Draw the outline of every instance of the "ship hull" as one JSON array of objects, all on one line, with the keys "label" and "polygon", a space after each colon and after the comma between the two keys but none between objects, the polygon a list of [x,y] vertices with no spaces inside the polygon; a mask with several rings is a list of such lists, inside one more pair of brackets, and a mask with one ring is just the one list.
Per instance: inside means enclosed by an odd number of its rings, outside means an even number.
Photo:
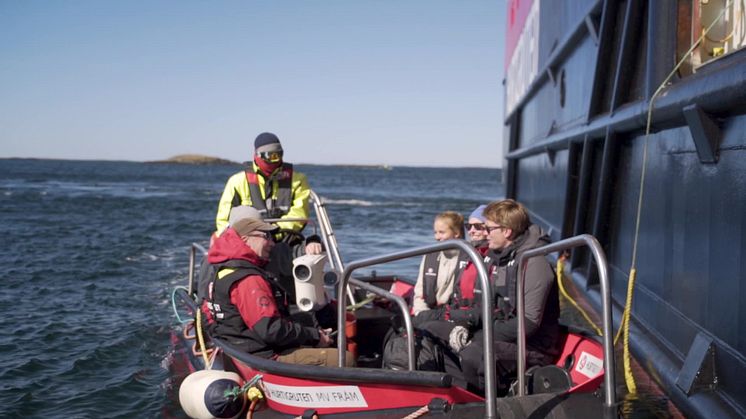
[{"label": "ship hull", "polygon": [[[554,240],[588,232],[598,238],[608,255],[613,298],[621,309],[626,305],[632,267],[636,273],[632,297],[630,347],[671,398],[689,416],[739,417],[746,414],[746,305],[746,184],[746,49],[738,49],[687,74],[683,67],[667,80],[683,53],[682,2],[591,1],[557,2],[535,0],[510,2],[516,17],[508,31],[517,33],[516,48],[532,46],[536,54],[521,66],[513,62],[522,54],[514,52],[508,59],[505,131],[505,194],[529,206],[534,221],[549,231]],[[575,251],[570,259],[574,281],[598,304],[598,282],[587,251]],[[527,81],[510,69],[535,65]],[[617,326],[622,315],[620,310],[613,315]]]}]

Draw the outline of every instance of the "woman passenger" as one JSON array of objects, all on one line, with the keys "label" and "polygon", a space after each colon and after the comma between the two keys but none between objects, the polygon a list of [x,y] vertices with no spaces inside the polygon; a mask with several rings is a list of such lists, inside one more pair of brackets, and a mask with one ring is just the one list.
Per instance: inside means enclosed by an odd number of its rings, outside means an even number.
[{"label": "woman passenger", "polygon": [[[437,336],[448,343],[450,333],[455,323],[435,321],[438,320],[450,320],[454,317],[459,318],[460,313],[461,308],[471,308],[478,301],[475,301],[476,296],[474,291],[477,286],[477,269],[470,259],[464,258],[460,263],[456,278],[449,301],[438,309],[424,312],[415,318],[415,325],[419,328],[426,330],[433,336]],[[464,226],[469,235],[470,243],[481,256],[485,267],[490,264],[489,249],[489,232],[485,224],[484,211],[487,205],[480,205],[469,215],[468,222]]]},{"label": "woman passenger", "polygon": [[[415,317],[415,323],[441,318],[443,309],[451,297],[456,279],[460,270],[465,264],[458,263],[464,259],[458,249],[451,249],[425,255],[421,263],[415,289],[413,305],[413,313]],[[435,241],[440,241],[463,238],[463,216],[457,212],[447,211],[439,214],[435,217],[433,226]]]},{"label": "woman passenger", "polygon": [[[470,238],[470,242],[475,249],[483,258],[485,266],[489,265],[491,259],[487,254],[489,250],[489,232],[485,225],[486,220],[483,213],[487,205],[479,205],[470,215],[465,228]],[[461,305],[469,305],[473,304],[474,292],[477,282],[477,270],[473,263],[469,260],[458,279],[454,299]]]}]

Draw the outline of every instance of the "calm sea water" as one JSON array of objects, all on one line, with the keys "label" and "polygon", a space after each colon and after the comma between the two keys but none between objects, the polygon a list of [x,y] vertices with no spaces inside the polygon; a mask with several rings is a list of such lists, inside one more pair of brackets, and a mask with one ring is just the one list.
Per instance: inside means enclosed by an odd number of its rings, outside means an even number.
[{"label": "calm sea water", "polygon": [[[0,236],[5,244],[0,259],[2,333],[0,337],[0,417],[158,417],[180,415],[171,398],[174,388],[169,376],[170,334],[175,322],[171,306],[171,290],[186,283],[189,245],[194,241],[205,244],[214,227],[214,215],[225,180],[238,168],[223,166],[191,166],[121,162],[33,160],[0,160]],[[311,186],[325,201],[345,262],[433,242],[431,230],[433,215],[445,209],[468,214],[474,207],[503,195],[498,169],[394,168],[390,171],[375,168],[298,166],[308,176]],[[377,268],[378,273],[396,273],[414,278],[419,260],[411,260]]]}]

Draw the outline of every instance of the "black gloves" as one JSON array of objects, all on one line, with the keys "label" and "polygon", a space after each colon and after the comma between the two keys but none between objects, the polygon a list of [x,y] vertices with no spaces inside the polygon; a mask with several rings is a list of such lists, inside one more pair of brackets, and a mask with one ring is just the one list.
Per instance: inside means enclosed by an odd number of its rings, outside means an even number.
[{"label": "black gloves", "polygon": [[456,323],[467,326],[469,328],[476,328],[480,326],[481,320],[480,307],[471,307],[467,308],[451,309],[450,312],[450,320]]},{"label": "black gloves", "polygon": [[416,315],[413,319],[413,325],[418,326],[427,322],[435,320],[440,320],[444,319],[445,307],[446,306],[442,305],[429,310],[422,311]]}]

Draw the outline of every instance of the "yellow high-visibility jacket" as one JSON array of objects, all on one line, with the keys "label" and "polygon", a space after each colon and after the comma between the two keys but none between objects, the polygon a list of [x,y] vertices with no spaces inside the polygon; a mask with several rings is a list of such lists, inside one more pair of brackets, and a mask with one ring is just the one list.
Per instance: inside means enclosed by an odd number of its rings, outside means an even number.
[{"label": "yellow high-visibility jacket", "polygon": [[[305,175],[292,169],[292,165],[285,163],[270,175],[271,189],[271,200],[267,201],[267,179],[254,162],[251,170],[242,171],[233,175],[228,179],[219,203],[216,219],[216,230],[219,235],[228,225],[229,215],[232,208],[241,205],[249,205],[266,214],[268,218],[278,218],[271,213],[273,205],[283,215],[279,218],[309,218],[309,203],[310,189]],[[305,222],[278,222],[277,225],[282,229],[288,229],[299,232],[305,227]],[[250,179],[255,179],[258,192],[263,202],[253,203],[252,199]],[[287,185],[289,190],[282,191],[281,184]],[[283,195],[288,196],[287,202],[283,202]],[[290,177],[290,182],[285,181]],[[270,204],[268,209],[266,203]]]}]

